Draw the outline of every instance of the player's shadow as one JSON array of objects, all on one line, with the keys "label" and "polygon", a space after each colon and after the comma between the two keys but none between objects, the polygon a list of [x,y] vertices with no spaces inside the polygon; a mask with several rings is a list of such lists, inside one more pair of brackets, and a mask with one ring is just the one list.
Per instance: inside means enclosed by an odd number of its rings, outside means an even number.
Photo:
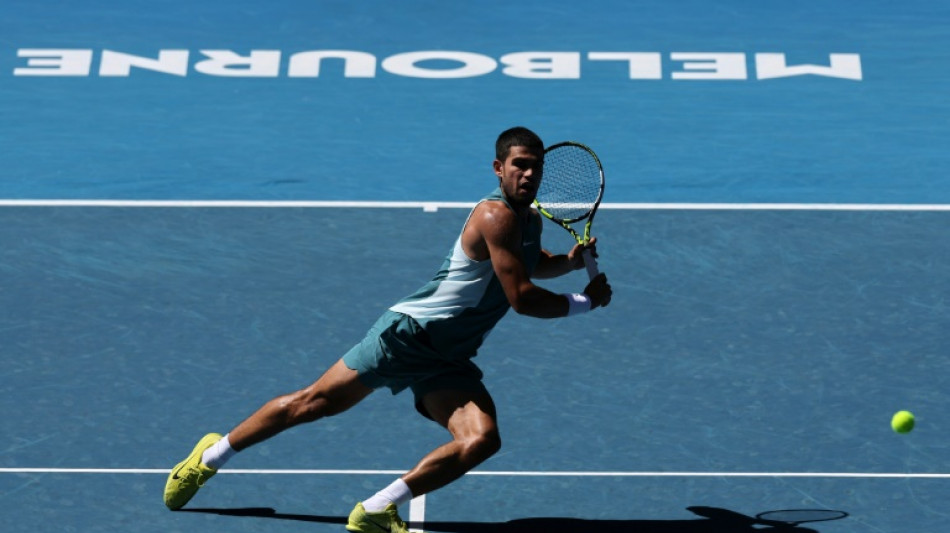
[{"label": "player's shadow", "polygon": [[[687,508],[701,518],[693,519],[671,520],[632,519],[620,520],[601,520],[570,518],[527,518],[495,523],[481,522],[426,522],[424,528],[427,532],[460,533],[585,533],[589,532],[608,533],[757,533],[772,531],[778,533],[819,533],[815,529],[803,527],[799,525],[759,520],[727,509],[699,506]],[[347,521],[346,517],[280,513],[270,508],[249,508],[227,509],[196,508],[184,510],[180,512],[206,513],[230,516],[264,518],[344,525]],[[848,515],[843,513],[842,519]]]}]

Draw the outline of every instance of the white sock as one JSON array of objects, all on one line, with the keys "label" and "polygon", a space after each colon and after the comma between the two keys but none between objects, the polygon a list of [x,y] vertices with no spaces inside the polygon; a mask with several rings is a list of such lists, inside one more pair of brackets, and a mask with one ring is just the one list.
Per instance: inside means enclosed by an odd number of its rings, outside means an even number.
[{"label": "white sock", "polygon": [[411,500],[413,497],[407,484],[400,478],[362,503],[364,508],[368,512],[382,512],[389,503],[394,503],[397,507]]},{"label": "white sock", "polygon": [[237,451],[232,448],[229,441],[228,435],[226,435],[213,445],[203,452],[201,462],[205,465],[216,470],[222,467]]}]

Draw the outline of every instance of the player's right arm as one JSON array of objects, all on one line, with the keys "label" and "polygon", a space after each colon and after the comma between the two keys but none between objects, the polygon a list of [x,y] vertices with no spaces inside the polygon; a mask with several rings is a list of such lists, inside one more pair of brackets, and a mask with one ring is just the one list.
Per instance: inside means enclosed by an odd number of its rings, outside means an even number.
[{"label": "player's right arm", "polygon": [[[510,304],[517,313],[540,318],[550,318],[563,317],[568,314],[569,306],[567,298],[563,295],[555,293],[534,284],[531,280],[525,265],[521,244],[522,236],[520,226],[514,212],[503,204],[496,202],[483,202],[477,206],[470,219],[463,234],[463,246],[471,258],[477,260],[491,259],[495,274],[500,282]],[[609,301],[609,294],[605,302],[602,291],[595,291],[591,296],[592,309]]]}]

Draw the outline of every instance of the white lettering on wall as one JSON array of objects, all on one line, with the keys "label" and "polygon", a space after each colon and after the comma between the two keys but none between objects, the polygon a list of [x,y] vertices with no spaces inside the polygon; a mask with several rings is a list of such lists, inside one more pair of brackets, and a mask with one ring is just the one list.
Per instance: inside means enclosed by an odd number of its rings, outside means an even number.
[{"label": "white lettering on wall", "polygon": [[662,67],[661,54],[653,52],[590,52],[587,57],[593,61],[626,61],[628,64],[628,69],[629,79],[638,79],[657,80],[662,79]]},{"label": "white lettering on wall", "polygon": [[157,59],[147,58],[109,50],[103,50],[101,57],[99,72],[99,76],[108,76],[125,77],[129,76],[132,67],[141,68],[149,70],[183,77],[187,75],[189,55],[188,50],[160,50]]},{"label": "white lettering on wall", "polygon": [[[490,57],[475,53],[451,51],[422,51],[397,54],[386,58],[382,63],[383,69],[393,74],[409,77],[424,78],[464,78],[481,76],[494,71],[497,66],[496,61]],[[426,61],[446,61],[460,63],[461,65],[455,68],[442,68],[438,69],[426,68],[417,64]]]},{"label": "white lettering on wall", "polygon": [[288,77],[319,77],[321,64],[323,59],[335,59],[342,60],[344,65],[343,76],[349,78],[373,78],[376,74],[376,57],[371,54],[358,51],[336,50],[322,50],[297,53],[291,56],[288,69]]},{"label": "white lettering on wall", "polygon": [[830,66],[824,66],[808,64],[787,66],[785,54],[781,53],[757,53],[755,55],[757,79],[768,79],[806,75],[813,75],[854,80],[862,80],[862,73],[860,57],[858,54],[830,54]]},{"label": "white lettering on wall", "polygon": [[580,53],[574,52],[522,52],[507,54],[501,57],[501,61],[506,67],[502,70],[505,75],[520,78],[547,79],[579,79],[581,75],[581,68]]},{"label": "white lettering on wall", "polygon": [[280,51],[266,50],[252,50],[248,56],[242,56],[230,50],[200,50],[208,59],[199,62],[194,65],[194,69],[198,72],[209,75],[231,77],[278,77],[280,72]]},{"label": "white lettering on wall", "polygon": [[[98,54],[98,71],[92,71],[97,51],[90,49],[17,49],[22,64],[13,68],[13,76],[76,76],[129,77],[134,68],[181,77],[194,73],[215,77],[276,78],[283,75],[289,78],[341,77],[348,78],[378,78],[377,62],[389,75],[425,79],[448,79],[471,78],[492,74],[522,79],[581,79],[585,68],[593,63],[614,62],[626,65],[625,80],[749,80],[747,54],[742,52],[669,52],[669,72],[664,72],[663,53],[657,52],[591,51],[584,56],[581,52],[526,51],[504,54],[498,59],[482,54],[463,51],[419,51],[399,53],[382,59],[368,52],[352,50],[312,50],[292,53],[284,65],[284,53],[279,50],[251,50],[244,54],[229,50],[200,50],[198,54],[191,54],[188,50],[162,49],[153,56],[143,56],[107,49]],[[785,53],[754,53],[754,67],[756,80],[810,76],[861,81],[863,77],[861,55],[852,53],[829,53],[829,64],[787,64]],[[336,68],[327,74],[321,72],[329,60]]]},{"label": "white lettering on wall", "polygon": [[14,76],[89,76],[94,51],[79,49],[20,49],[17,56],[27,58],[26,67],[14,68]]},{"label": "white lettering on wall", "polygon": [[670,55],[672,60],[684,62],[682,66],[683,72],[672,72],[672,80],[747,80],[746,59],[745,53],[674,53]]}]

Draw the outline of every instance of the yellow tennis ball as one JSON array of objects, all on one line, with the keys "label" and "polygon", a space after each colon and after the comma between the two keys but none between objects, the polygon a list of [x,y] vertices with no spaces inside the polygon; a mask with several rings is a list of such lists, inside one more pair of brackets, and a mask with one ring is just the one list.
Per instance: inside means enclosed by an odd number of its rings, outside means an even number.
[{"label": "yellow tennis ball", "polygon": [[894,431],[902,434],[910,432],[914,428],[915,422],[915,417],[910,411],[902,410],[894,414],[891,422],[891,426]]}]

